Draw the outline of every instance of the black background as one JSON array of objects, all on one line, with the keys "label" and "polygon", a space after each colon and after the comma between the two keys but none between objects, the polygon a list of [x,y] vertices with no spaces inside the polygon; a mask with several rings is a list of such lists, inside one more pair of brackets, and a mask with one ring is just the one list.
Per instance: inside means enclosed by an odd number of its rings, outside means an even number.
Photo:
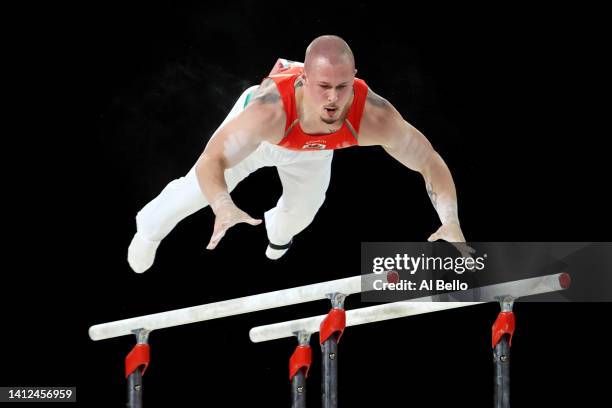
[{"label": "black background", "polygon": [[[14,12],[17,25],[10,39],[16,53],[8,65],[20,74],[6,83],[18,91],[11,105],[20,109],[19,124],[5,142],[5,164],[17,159],[6,175],[7,226],[11,224],[2,289],[3,320],[0,385],[77,386],[78,406],[122,406],[124,399],[123,358],[134,344],[130,337],[92,343],[86,331],[93,324],[358,274],[361,241],[421,241],[439,226],[419,175],[404,168],[378,147],[344,149],[335,153],[332,181],[323,208],[285,257],[274,263],[263,256],[267,241],[264,227],[239,226],[231,230],[214,252],[204,250],[212,230],[213,216],[207,208],[178,225],[161,245],[153,269],[137,276],[126,263],[126,249],[135,230],[134,214],[172,180],[187,172],[242,90],[262,80],[278,57],[302,61],[306,45],[319,34],[339,34],[352,46],[360,76],[428,137],[450,167],[458,190],[460,217],[468,241],[609,241],[606,160],[602,141],[608,134],[596,124],[604,109],[596,100],[604,84],[599,80],[602,31],[597,12],[566,9],[537,11],[530,8],[435,10],[376,3],[215,3],[60,6]],[[492,304],[347,329],[341,343],[339,388],[341,406],[491,406],[493,392],[490,335],[499,306]],[[151,335],[152,361],[144,380],[146,406],[289,406],[288,358],[296,344],[290,339],[263,344],[250,344],[247,331],[253,326],[326,312],[328,306],[324,301],[155,332]],[[512,400],[514,406],[595,406],[605,402],[610,359],[603,331],[611,311],[609,304],[516,304],[517,328],[512,347]],[[234,191],[234,201],[257,218],[274,205],[282,190],[274,169],[268,168],[251,175]],[[319,406],[319,351],[313,338],[314,361],[309,384],[309,405]],[[357,298],[349,298],[347,308],[360,306]]]}]

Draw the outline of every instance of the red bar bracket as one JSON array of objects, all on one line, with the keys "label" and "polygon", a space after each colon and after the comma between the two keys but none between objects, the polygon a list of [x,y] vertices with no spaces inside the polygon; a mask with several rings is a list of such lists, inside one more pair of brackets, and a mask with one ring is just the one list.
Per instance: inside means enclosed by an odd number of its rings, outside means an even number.
[{"label": "red bar bracket", "polygon": [[320,344],[323,344],[331,335],[335,333],[339,333],[336,340],[338,343],[341,337],[346,326],[346,314],[344,309],[333,308],[322,322],[320,326]]},{"label": "red bar bracket", "polygon": [[292,380],[295,375],[299,372],[299,370],[305,367],[305,377],[307,377],[308,373],[312,360],[312,351],[310,345],[298,345],[290,358],[289,365],[289,379]]},{"label": "red bar bracket", "polygon": [[515,317],[513,312],[509,311],[501,311],[498,316],[492,327],[492,349],[496,346],[504,335],[509,334],[509,345],[511,346],[512,337],[515,329]]},{"label": "red bar bracket", "polygon": [[149,364],[150,358],[150,348],[148,344],[136,344],[134,347],[126,357],[125,360],[125,373],[126,379],[131,374],[138,368],[142,367],[141,373],[143,376]]}]

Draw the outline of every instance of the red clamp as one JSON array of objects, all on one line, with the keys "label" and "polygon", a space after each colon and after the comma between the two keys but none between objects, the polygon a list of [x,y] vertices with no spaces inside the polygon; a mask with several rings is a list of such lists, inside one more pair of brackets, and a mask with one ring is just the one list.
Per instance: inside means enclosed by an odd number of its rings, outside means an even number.
[{"label": "red clamp", "polygon": [[336,342],[339,342],[340,338],[341,337],[346,326],[346,314],[344,309],[333,308],[322,322],[320,326],[320,344],[323,344],[331,335],[335,333],[339,333]]},{"label": "red clamp", "polygon": [[134,347],[126,357],[125,360],[125,373],[126,379],[131,374],[137,369],[142,366],[141,374],[144,375],[149,363],[150,359],[150,349],[148,344],[136,344]]},{"label": "red clamp", "polygon": [[495,322],[492,327],[492,349],[496,346],[504,335],[509,334],[509,344],[511,347],[511,342],[512,338],[515,328],[515,317],[512,311],[503,311],[499,313],[499,314]]},{"label": "red clamp", "polygon": [[310,345],[298,345],[290,358],[289,365],[289,379],[292,380],[295,375],[299,372],[299,370],[305,367],[305,377],[307,377],[308,373],[312,360],[312,351]]},{"label": "red clamp", "polygon": [[388,284],[389,283],[398,283],[399,281],[399,274],[397,271],[393,270],[389,270],[386,275]]}]

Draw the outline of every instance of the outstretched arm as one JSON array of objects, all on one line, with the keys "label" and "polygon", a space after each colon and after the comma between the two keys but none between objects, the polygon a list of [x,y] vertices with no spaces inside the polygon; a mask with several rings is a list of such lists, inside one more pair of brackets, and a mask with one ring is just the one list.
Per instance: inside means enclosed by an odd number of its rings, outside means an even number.
[{"label": "outstretched arm", "polygon": [[225,170],[235,166],[256,150],[260,143],[265,140],[275,143],[282,135],[284,128],[284,111],[279,97],[275,95],[276,90],[274,84],[268,85],[264,82],[260,87],[249,106],[237,116],[218,129],[211,138],[196,165],[196,173],[200,187],[215,214],[215,221],[214,230],[209,243],[206,249],[214,249],[230,227],[243,222],[252,225],[259,225],[262,220],[252,218],[234,204],[229,194],[224,174]]},{"label": "outstretched arm", "polygon": [[389,154],[407,167],[420,172],[424,179],[427,193],[438,215],[442,225],[436,232],[429,237],[430,242],[441,239],[451,242],[466,242],[461,230],[458,215],[456,190],[450,170],[442,158],[434,149],[422,133],[405,121],[401,130],[395,137],[390,140],[390,145],[384,147]]},{"label": "outstretched arm", "polygon": [[430,242],[441,239],[451,242],[466,242],[461,230],[459,221],[456,190],[451,173],[443,159],[434,149],[431,144],[421,132],[404,120],[394,107],[387,101],[370,90],[363,119],[364,123],[363,130],[360,134],[360,145],[381,145],[394,158],[407,167],[420,173],[424,179],[427,193],[443,225],[433,234],[429,238]]}]

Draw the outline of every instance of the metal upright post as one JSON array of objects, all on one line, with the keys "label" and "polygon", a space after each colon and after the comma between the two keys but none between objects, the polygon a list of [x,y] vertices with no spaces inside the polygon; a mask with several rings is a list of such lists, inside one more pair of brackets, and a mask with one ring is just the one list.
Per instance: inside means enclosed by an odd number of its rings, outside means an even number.
[{"label": "metal upright post", "polygon": [[338,347],[338,343],[346,326],[346,316],[344,308],[344,300],[347,295],[340,293],[333,293],[328,296],[332,304],[332,308],[326,317],[321,323],[320,328],[320,342],[322,350],[322,408],[336,408],[338,403],[337,388]]},{"label": "metal upright post", "polygon": [[142,397],[143,391],[142,378],[150,360],[150,349],[148,343],[148,336],[150,331],[143,329],[134,330],[134,334],[136,335],[137,343],[126,357],[125,362],[125,373],[127,380],[127,402],[126,406],[129,408],[142,408]]},{"label": "metal upright post", "polygon": [[505,296],[500,301],[501,310],[492,328],[492,341],[494,368],[495,377],[494,382],[495,386],[494,391],[494,408],[510,408],[510,350],[512,337],[515,329],[515,317],[512,311],[514,298],[510,296]]},{"label": "metal upright post", "polygon": [[291,356],[289,366],[289,375],[292,385],[292,408],[306,408],[306,380],[312,360],[312,351],[309,344],[311,334],[307,332],[301,331],[296,333],[298,345]]}]

